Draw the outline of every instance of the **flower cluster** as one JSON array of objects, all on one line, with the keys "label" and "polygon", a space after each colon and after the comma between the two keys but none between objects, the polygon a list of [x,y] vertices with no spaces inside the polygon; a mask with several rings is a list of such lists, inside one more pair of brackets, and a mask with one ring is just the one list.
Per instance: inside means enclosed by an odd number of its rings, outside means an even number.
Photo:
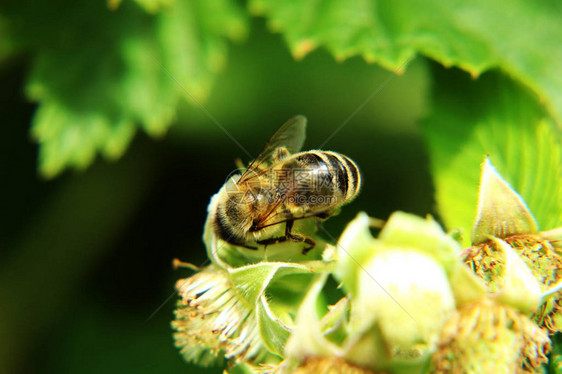
[{"label": "flower cluster", "polygon": [[203,365],[209,365],[222,362],[224,358],[239,361],[255,358],[263,348],[259,334],[255,317],[252,312],[252,308],[241,300],[226,273],[214,266],[209,266],[191,277],[179,280],[176,286],[181,296],[172,326],[177,331],[174,336],[178,346],[187,361],[197,362]]},{"label": "flower cluster", "polygon": [[[446,233],[432,217],[423,218],[397,211],[380,227],[364,213],[360,213],[346,228],[335,245],[323,243],[308,256],[302,256],[291,246],[276,249],[275,260],[256,260],[256,256],[222,242],[213,236],[208,225],[204,238],[212,264],[176,284],[180,297],[173,326],[176,344],[186,360],[203,365],[226,365],[228,373],[347,373],[352,374],[409,373],[542,373],[551,347],[551,337],[562,328],[561,307],[562,261],[559,248],[562,229],[542,231],[523,200],[486,160],[483,164],[477,212],[468,248],[462,248],[458,236]],[[375,238],[372,230],[381,228]]]}]

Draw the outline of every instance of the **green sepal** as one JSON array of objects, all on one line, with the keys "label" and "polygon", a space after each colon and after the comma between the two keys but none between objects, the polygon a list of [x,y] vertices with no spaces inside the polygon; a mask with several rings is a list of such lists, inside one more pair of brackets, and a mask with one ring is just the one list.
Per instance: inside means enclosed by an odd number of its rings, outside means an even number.
[{"label": "green sepal", "polygon": [[[267,262],[254,264],[228,270],[232,282],[241,297],[253,308],[257,318],[260,333],[262,341],[266,348],[271,352],[282,357],[285,343],[290,334],[291,328],[278,316],[274,312],[271,308],[266,295],[266,290],[271,283],[275,280],[289,275],[304,274],[313,274],[313,270],[306,266],[294,263],[275,262],[275,263]],[[305,292],[307,288],[292,290]],[[302,284],[296,283],[294,287],[300,287]],[[298,306],[296,304],[293,309],[296,310]]]},{"label": "green sepal", "polygon": [[283,358],[283,351],[285,344],[291,333],[291,328],[289,327],[274,314],[269,305],[266,296],[262,295],[256,305],[256,313],[259,326],[259,329],[263,343],[269,351]]},{"label": "green sepal", "polygon": [[446,235],[440,225],[429,215],[426,219],[407,213],[397,211],[392,214],[378,237],[385,245],[391,247],[412,248],[419,252],[425,253],[444,266],[446,271],[449,272],[458,264],[458,257],[460,250],[460,245],[453,237]]},{"label": "green sepal", "polygon": [[276,277],[280,277],[292,274],[298,274],[313,273],[312,269],[306,266],[295,263],[290,263],[278,262],[276,263],[266,262],[248,265],[233,269],[228,270],[232,282],[236,287],[241,297],[251,305],[256,305],[270,283]]},{"label": "green sepal", "polygon": [[365,212],[360,212],[346,227],[340,237],[337,244],[337,263],[334,270],[334,276],[341,282],[342,286],[346,292],[352,295],[356,294],[357,273],[361,268],[361,264],[373,254],[373,238],[369,230],[369,217]]},{"label": "green sepal", "polygon": [[484,297],[487,292],[487,288],[484,282],[474,274],[474,272],[466,266],[461,263],[459,267],[458,265],[450,276],[450,282],[455,298],[455,303],[457,307],[476,301]]},{"label": "green sepal", "polygon": [[472,230],[471,239],[473,245],[480,244],[489,240],[490,237],[503,238],[510,236],[524,234],[532,234],[537,232],[538,228],[536,221],[526,204],[518,193],[503,179],[492,165],[488,157],[483,163],[478,202],[478,207],[476,219]]},{"label": "green sepal", "polygon": [[[322,356],[341,355],[343,350],[324,336],[321,322],[318,311],[318,304],[321,293],[328,276],[327,274],[322,274],[318,276],[309,289],[299,308],[295,321],[295,326],[292,334],[287,342],[285,349],[285,356],[289,362],[299,362],[308,356]],[[341,316],[341,309],[334,312]],[[338,317],[332,320],[337,321]],[[328,328],[328,325],[323,326]]]},{"label": "green sepal", "polygon": [[502,252],[504,264],[500,290],[494,295],[500,303],[514,307],[527,314],[534,313],[540,304],[542,293],[540,284],[532,273],[530,269],[516,252],[505,241],[496,238],[492,238],[498,249]]}]

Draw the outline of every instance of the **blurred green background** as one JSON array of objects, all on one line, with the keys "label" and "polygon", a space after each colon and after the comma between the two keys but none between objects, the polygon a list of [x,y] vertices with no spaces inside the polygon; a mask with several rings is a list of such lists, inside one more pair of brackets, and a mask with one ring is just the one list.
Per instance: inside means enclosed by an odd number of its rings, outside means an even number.
[{"label": "blurred green background", "polygon": [[[31,65],[27,54],[17,54],[0,63],[0,117],[2,121],[2,203],[0,233],[0,373],[144,373],[220,372],[196,368],[185,363],[174,347],[170,325],[176,297],[170,297],[177,279],[189,273],[171,268],[173,257],[199,265],[206,260],[201,237],[208,202],[233,169],[235,157],[249,162],[243,151],[186,96],[179,105],[177,117],[166,135],[156,140],[139,131],[122,159],[110,162],[98,157],[93,165],[84,171],[68,171],[49,181],[37,174],[38,147],[29,136],[29,125],[37,106],[26,99],[22,88]],[[359,165],[365,181],[360,196],[324,225],[335,238],[358,211],[385,219],[392,210],[435,215],[427,156],[418,126],[428,108],[428,63],[419,57],[399,76],[356,57],[339,63],[323,49],[314,52],[301,61],[295,62],[280,35],[270,33],[261,18],[253,18],[247,40],[229,46],[227,63],[215,81],[204,106],[230,134],[255,155],[277,127],[296,114],[304,114],[309,120],[306,149],[317,148],[383,84],[383,88],[322,148],[347,154]]]}]

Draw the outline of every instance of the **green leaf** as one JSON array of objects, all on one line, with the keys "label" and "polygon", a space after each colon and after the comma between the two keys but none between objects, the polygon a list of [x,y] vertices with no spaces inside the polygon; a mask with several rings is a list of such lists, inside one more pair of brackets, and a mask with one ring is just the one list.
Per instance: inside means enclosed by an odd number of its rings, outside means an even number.
[{"label": "green leaf", "polygon": [[272,30],[282,32],[296,58],[300,58],[317,47],[324,46],[339,59],[361,54],[367,61],[377,62],[388,68],[399,72],[404,70],[404,65],[418,53],[429,57],[447,66],[458,66],[475,76],[493,67],[498,67],[539,94],[550,112],[562,124],[562,75],[559,70],[562,57],[562,4],[558,2],[530,2],[522,0],[506,1],[414,1],[393,1],[359,0],[343,1],[327,0],[321,1],[309,0],[296,2],[268,0],[251,0],[248,5],[254,13],[265,15]]},{"label": "green leaf", "polygon": [[[32,56],[31,72],[27,85],[27,95],[39,104],[32,126],[32,135],[40,144],[40,171],[47,177],[55,176],[68,166],[81,169],[89,165],[99,152],[111,160],[122,155],[139,125],[152,136],[160,136],[164,134],[174,118],[176,106],[183,94],[181,84],[189,94],[184,94],[201,100],[207,96],[216,74],[225,65],[226,38],[239,39],[246,35],[246,18],[239,6],[231,0],[192,1],[174,1],[155,15],[146,14],[135,3],[125,2],[112,12],[103,2],[75,2],[68,0],[60,0],[55,4],[14,5],[5,12],[14,20],[10,25],[12,34],[17,37],[17,43]],[[65,9],[58,13],[52,9]]]},{"label": "green leaf", "polygon": [[560,178],[562,168],[560,136],[550,118],[537,101],[536,96],[520,85],[516,84],[497,72],[488,73],[475,81],[458,71],[439,70],[436,76],[436,84],[434,88],[434,110],[424,123],[424,131],[429,149],[436,192],[436,199],[440,215],[448,228],[463,228],[465,244],[469,244],[468,237],[476,215],[478,189],[482,163],[487,154],[500,174],[521,196],[536,219],[540,229],[547,230],[562,225],[562,186]]}]

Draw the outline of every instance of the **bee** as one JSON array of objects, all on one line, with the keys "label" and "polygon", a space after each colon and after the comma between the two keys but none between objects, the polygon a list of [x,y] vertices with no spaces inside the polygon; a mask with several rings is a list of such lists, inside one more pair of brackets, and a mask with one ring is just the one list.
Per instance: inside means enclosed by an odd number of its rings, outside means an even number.
[{"label": "bee", "polygon": [[305,140],[306,119],[304,116],[296,116],[285,123],[271,136],[260,153],[241,174],[236,174],[229,179],[215,196],[209,210],[209,216],[215,236],[233,245],[257,250],[257,245],[266,246],[289,241],[303,243],[304,247],[301,253],[305,254],[315,246],[315,240],[293,230],[295,221],[311,218],[319,221],[324,220],[337,213],[341,206],[350,202],[358,193],[361,183],[361,176],[357,166],[350,158],[335,152],[316,150],[300,152]]}]

